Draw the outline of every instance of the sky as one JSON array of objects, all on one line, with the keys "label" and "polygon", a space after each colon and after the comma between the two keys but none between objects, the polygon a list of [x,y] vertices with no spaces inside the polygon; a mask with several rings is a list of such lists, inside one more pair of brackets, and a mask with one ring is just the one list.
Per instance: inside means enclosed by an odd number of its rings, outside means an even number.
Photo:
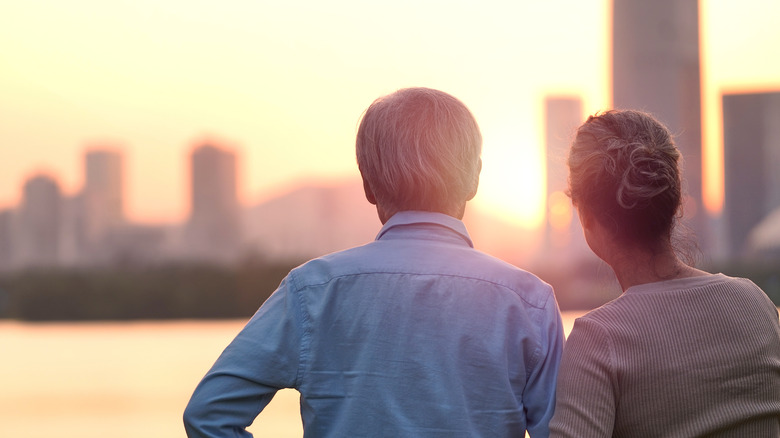
[{"label": "sky", "polygon": [[[375,98],[412,85],[438,88],[460,98],[476,116],[484,138],[481,186],[474,204],[530,228],[541,224],[544,207],[544,97],[554,95],[581,97],[587,114],[610,107],[610,0],[503,1],[411,0],[378,1],[344,0],[316,1],[98,0],[0,1],[0,208],[16,206],[25,179],[42,172],[57,178],[65,194],[76,194],[83,182],[83,152],[90,147],[115,147],[124,152],[126,209],[130,220],[149,223],[182,221],[188,214],[188,153],[200,142],[213,141],[236,149],[240,158],[240,199],[251,205],[303,182],[358,180],[353,140],[361,114]],[[780,90],[780,2],[757,0],[701,0],[700,6],[706,207],[715,213],[722,204],[720,93],[742,90]]]}]

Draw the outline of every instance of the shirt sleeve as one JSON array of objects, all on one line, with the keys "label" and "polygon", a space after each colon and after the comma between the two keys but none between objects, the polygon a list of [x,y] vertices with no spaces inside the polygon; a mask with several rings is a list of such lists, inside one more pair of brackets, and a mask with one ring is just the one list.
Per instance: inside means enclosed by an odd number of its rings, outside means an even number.
[{"label": "shirt sleeve", "polygon": [[543,310],[543,318],[540,327],[540,345],[538,359],[531,370],[524,390],[523,401],[526,417],[528,434],[533,438],[545,438],[549,436],[549,423],[553,415],[555,404],[555,392],[556,380],[564,344],[564,331],[560,312],[556,301],[551,291],[547,304]]},{"label": "shirt sleeve", "polygon": [[558,379],[555,413],[550,425],[551,437],[611,437],[613,432],[616,406],[616,381],[614,380],[613,351],[608,335],[598,324],[578,318],[567,340],[561,363]]},{"label": "shirt sleeve", "polygon": [[188,437],[252,437],[246,429],[271,400],[279,389],[297,387],[302,337],[301,312],[297,294],[290,287],[291,280],[289,275],[265,302],[231,343],[226,348],[196,388],[184,412],[185,429]]}]

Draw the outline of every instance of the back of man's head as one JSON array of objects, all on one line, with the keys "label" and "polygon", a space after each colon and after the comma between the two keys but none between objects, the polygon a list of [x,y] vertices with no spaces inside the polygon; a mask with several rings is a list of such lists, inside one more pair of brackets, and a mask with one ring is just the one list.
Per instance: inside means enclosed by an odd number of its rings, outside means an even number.
[{"label": "back of man's head", "polygon": [[482,137],[474,117],[463,103],[447,93],[427,88],[406,88],[378,99],[366,110],[359,127],[356,142],[357,161],[366,189],[387,218],[400,211],[411,210],[434,211],[461,218],[466,202],[476,194],[481,163]]}]

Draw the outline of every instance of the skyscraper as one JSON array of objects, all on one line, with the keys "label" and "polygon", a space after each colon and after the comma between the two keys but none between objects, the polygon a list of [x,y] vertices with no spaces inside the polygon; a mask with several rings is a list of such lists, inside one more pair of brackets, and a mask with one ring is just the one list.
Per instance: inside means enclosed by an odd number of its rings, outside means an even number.
[{"label": "skyscraper", "polygon": [[545,99],[547,168],[547,186],[545,236],[545,246],[550,250],[559,249],[571,243],[572,239],[579,234],[579,225],[572,208],[570,200],[566,194],[568,173],[566,162],[567,153],[576,129],[582,121],[582,104],[580,98],[570,97],[549,97]]},{"label": "skyscraper", "polygon": [[28,179],[25,183],[23,189],[23,196],[20,211],[20,217],[18,242],[15,246],[17,264],[23,266],[53,266],[59,263],[61,231],[61,203],[62,199],[59,185],[53,178],[47,175],[39,174]]},{"label": "skyscraper", "polygon": [[763,219],[775,209],[780,208],[780,121],[780,92],[725,94],[723,98],[724,172],[724,198],[723,221],[725,227],[727,251],[733,256],[738,255],[745,249],[746,240],[751,230]]},{"label": "skyscraper", "polygon": [[191,211],[187,228],[187,248],[190,256],[198,259],[223,262],[229,261],[236,256],[241,235],[240,224],[240,209],[238,199],[237,163],[235,152],[210,144],[204,144],[195,148],[191,155]]},{"label": "skyscraper", "polygon": [[0,272],[12,268],[14,250],[13,233],[13,219],[14,211],[10,209],[0,210]]},{"label": "skyscraper", "polygon": [[699,19],[698,0],[613,0],[613,107],[621,109],[636,109],[652,113],[670,129],[683,156],[687,193],[690,197],[685,206],[685,217],[690,219],[690,224],[698,235],[703,246],[707,246],[706,214],[703,209],[702,194],[702,160],[700,67],[699,56]]},{"label": "skyscraper", "polygon": [[87,151],[84,157],[84,185],[82,193],[84,234],[87,244],[93,251],[102,244],[103,239],[108,231],[124,224],[123,186],[123,161],[121,153],[117,150],[106,148],[95,148]]}]

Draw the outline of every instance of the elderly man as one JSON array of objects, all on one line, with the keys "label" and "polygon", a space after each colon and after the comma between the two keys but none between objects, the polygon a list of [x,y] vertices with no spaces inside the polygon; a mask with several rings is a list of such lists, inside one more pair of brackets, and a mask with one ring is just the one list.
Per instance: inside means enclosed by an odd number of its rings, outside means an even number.
[{"label": "elderly man", "polygon": [[551,287],[531,274],[474,249],[462,219],[466,203],[477,193],[482,137],[474,117],[460,101],[445,92],[423,88],[403,89],[375,101],[365,112],[357,134],[357,158],[367,199],[375,205],[383,227],[374,242],[313,260],[291,271],[214,364],[196,389],[183,417],[189,437],[226,437],[251,436],[245,429],[281,388],[294,388],[301,393],[301,411],[305,437],[522,437],[527,430],[532,437],[547,436],[554,405],[555,381],[564,339],[560,315]]}]

